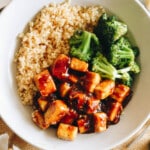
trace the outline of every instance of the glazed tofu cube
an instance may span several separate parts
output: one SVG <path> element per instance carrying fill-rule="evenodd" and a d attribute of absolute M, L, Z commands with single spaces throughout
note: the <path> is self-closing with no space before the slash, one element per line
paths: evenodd
<path fill-rule="evenodd" d="M 60 123 L 57 130 L 57 134 L 58 138 L 65 140 L 67 140 L 71 141 L 75 139 L 77 135 L 78 131 L 78 128 L 75 126 L 67 124 L 61 123 Z"/>
<path fill-rule="evenodd" d="M 81 71 L 79 72 L 84 72 L 88 71 L 88 63 L 87 63 L 76 58 L 72 58 L 71 60 L 70 67 L 72 70 Z"/>
<path fill-rule="evenodd" d="M 71 88 L 70 84 L 66 82 L 65 82 L 60 85 L 60 89 L 59 89 L 61 97 L 65 97 L 68 93 Z"/>
<path fill-rule="evenodd" d="M 112 98 L 121 103 L 125 100 L 125 98 L 129 95 L 130 89 L 128 86 L 122 84 L 118 84 L 115 88 L 113 94 L 111 96 Z"/>
<path fill-rule="evenodd" d="M 108 119 L 111 123 L 115 124 L 119 122 L 120 118 L 120 116 L 122 112 L 123 109 L 121 104 L 118 102 L 112 102 L 111 104 L 110 102 L 109 108 L 107 112 Z"/>
<path fill-rule="evenodd" d="M 86 105 L 86 101 L 85 97 L 79 97 L 79 98 L 74 100 L 74 101 L 76 105 L 76 109 L 80 112 L 84 112 L 85 110 Z"/>
<path fill-rule="evenodd" d="M 80 99 L 84 99 L 85 95 L 85 93 L 82 93 L 84 92 L 77 90 L 79 89 L 75 89 L 77 88 L 73 86 L 70 91 L 69 94 L 69 99 L 71 100 Z"/>
<path fill-rule="evenodd" d="M 106 98 L 113 93 L 115 86 L 115 82 L 112 80 L 105 80 L 101 82 L 95 87 L 94 93 L 97 99 L 105 99 Z"/>
<path fill-rule="evenodd" d="M 97 132 L 101 132 L 106 130 L 107 128 L 107 117 L 106 113 L 102 112 L 98 112 L 100 113 L 95 113 L 93 114 L 94 120 L 94 131 Z"/>
<path fill-rule="evenodd" d="M 45 70 L 40 73 L 36 75 L 35 74 L 34 80 L 36 85 L 42 96 L 47 96 L 52 93 L 56 91 L 56 87 L 51 75 L 50 74 L 48 70 Z"/>
<path fill-rule="evenodd" d="M 69 110 L 66 104 L 61 100 L 54 100 L 56 101 L 51 102 L 48 108 L 44 114 L 44 117 L 46 124 L 50 124 L 51 125 L 56 124 L 67 114 Z"/>
<path fill-rule="evenodd" d="M 78 119 L 77 122 L 78 127 L 79 131 L 79 133 L 87 133 L 91 132 L 91 124 L 90 123 L 91 121 L 89 117 L 85 115 L 86 116 L 82 116 L 84 117 Z"/>
<path fill-rule="evenodd" d="M 70 109 L 68 113 L 62 118 L 60 122 L 63 123 L 67 124 L 71 124 L 75 122 L 78 117 L 78 114 L 75 110 L 71 109 Z"/>
<path fill-rule="evenodd" d="M 83 112 L 85 108 L 87 100 L 86 98 L 86 94 L 80 91 L 77 91 L 71 90 L 69 94 L 69 96 L 70 102 L 75 109 L 81 112 Z"/>
<path fill-rule="evenodd" d="M 48 104 L 48 100 L 45 99 L 45 97 L 41 97 L 36 101 L 38 101 L 38 105 L 39 105 L 41 111 L 42 109 L 43 113 L 46 109 Z"/>
<path fill-rule="evenodd" d="M 52 74 L 53 76 L 60 80 L 62 80 L 68 78 L 68 71 L 70 62 L 70 58 L 67 56 L 63 54 L 60 54 L 56 59 L 52 65 L 52 70 L 51 68 Z"/>
<path fill-rule="evenodd" d="M 95 98 L 91 98 L 87 101 L 86 106 L 86 113 L 89 114 L 96 113 L 100 108 L 100 100 L 94 99 Z"/>
<path fill-rule="evenodd" d="M 73 83 L 77 83 L 78 81 L 78 77 L 72 74 L 71 75 L 70 74 L 68 78 L 70 82 L 71 81 Z"/>
<path fill-rule="evenodd" d="M 99 74 L 94 72 L 87 72 L 85 77 L 84 80 L 84 85 L 82 86 L 84 86 L 86 91 L 89 92 L 93 93 L 95 88 L 97 85 L 97 83 L 98 85 L 101 79 Z"/>
<path fill-rule="evenodd" d="M 39 110 L 35 110 L 32 114 L 32 119 L 35 124 L 42 129 L 47 129 L 49 126 L 49 124 L 45 123 L 44 117 L 40 112 Z"/>

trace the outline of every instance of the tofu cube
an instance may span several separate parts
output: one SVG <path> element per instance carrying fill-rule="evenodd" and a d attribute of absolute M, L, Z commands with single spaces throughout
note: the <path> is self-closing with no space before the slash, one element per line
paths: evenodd
<path fill-rule="evenodd" d="M 121 113 L 122 113 L 123 108 L 121 104 L 120 103 L 116 101 L 117 102 L 114 102 L 110 103 L 109 108 L 107 112 L 108 119 L 111 123 L 115 124 L 119 122 Z"/>
<path fill-rule="evenodd" d="M 73 83 L 77 83 L 78 81 L 78 77 L 76 75 L 72 74 L 70 74 L 68 78 L 68 80 L 72 82 Z"/>
<path fill-rule="evenodd" d="M 84 115 L 84 116 L 78 119 L 77 122 L 78 127 L 79 131 L 79 133 L 83 134 L 81 133 L 87 133 L 91 132 L 91 126 L 90 122 L 91 122 L 90 118 L 88 116 Z"/>
<path fill-rule="evenodd" d="M 70 84 L 66 82 L 65 82 L 61 84 L 60 87 L 59 91 L 61 96 L 61 97 L 65 97 L 67 95 L 71 88 Z"/>
<path fill-rule="evenodd" d="M 82 86 L 84 86 L 86 91 L 89 92 L 93 93 L 95 88 L 97 85 L 97 83 L 98 85 L 101 79 L 99 74 L 97 73 L 88 71 L 88 73 L 87 71 L 84 79 L 84 85 Z"/>
<path fill-rule="evenodd" d="M 49 126 L 50 125 L 46 123 L 44 119 L 44 117 L 40 112 L 39 110 L 35 110 L 32 114 L 32 119 L 35 124 L 42 129 L 47 129 Z"/>
<path fill-rule="evenodd" d="M 60 80 L 62 80 L 68 78 L 68 71 L 70 62 L 70 58 L 67 56 L 63 54 L 60 54 L 56 59 L 52 65 L 51 71 L 53 76 Z"/>
<path fill-rule="evenodd" d="M 113 93 L 115 86 L 115 82 L 112 80 L 105 80 L 101 82 L 95 87 L 94 93 L 97 99 L 105 99 L 106 98 Z"/>
<path fill-rule="evenodd" d="M 52 93 L 56 91 L 56 87 L 51 75 L 50 74 L 48 70 L 45 70 L 40 73 L 34 76 L 34 79 L 36 86 L 40 92 L 42 96 L 47 96 Z"/>
<path fill-rule="evenodd" d="M 60 122 L 62 123 L 69 124 L 73 124 L 76 120 L 78 118 L 78 114 L 75 110 L 71 109 L 70 109 L 68 113 L 62 118 Z"/>
<path fill-rule="evenodd" d="M 86 113 L 89 114 L 96 113 L 100 108 L 100 100 L 95 99 L 93 98 L 89 98 L 91 99 L 87 100 L 86 107 Z"/>
<path fill-rule="evenodd" d="M 93 114 L 94 120 L 94 131 L 97 132 L 101 132 L 106 130 L 107 128 L 107 117 L 106 113 L 102 112 L 98 112 L 100 113 L 95 113 Z"/>
<path fill-rule="evenodd" d="M 86 94 L 80 91 L 71 90 L 69 94 L 69 96 L 70 102 L 75 109 L 81 112 L 83 112 L 85 108 L 87 100 L 86 98 Z"/>
<path fill-rule="evenodd" d="M 88 63 L 87 63 L 84 61 L 82 61 L 78 59 L 73 57 L 71 60 L 70 67 L 72 70 L 81 71 L 79 72 L 84 72 L 88 71 Z"/>
<path fill-rule="evenodd" d="M 115 88 L 114 91 L 111 96 L 112 98 L 121 103 L 125 100 L 125 98 L 129 95 L 130 89 L 128 86 L 122 84 L 118 84 Z"/>
<path fill-rule="evenodd" d="M 65 140 L 67 140 L 71 141 L 75 139 L 77 135 L 78 131 L 78 128 L 75 126 L 67 124 L 61 123 L 60 123 L 57 130 L 57 134 L 58 138 Z"/>
<path fill-rule="evenodd" d="M 56 100 L 52 102 L 51 102 L 48 108 L 44 114 L 44 118 L 47 125 L 48 124 L 52 125 L 56 124 L 67 114 L 69 110 L 66 104 L 61 100 Z"/>
<path fill-rule="evenodd" d="M 43 113 L 46 109 L 48 105 L 48 101 L 49 100 L 45 99 L 45 97 L 42 97 L 38 98 L 37 102 L 38 100 L 38 104 L 40 108 L 41 111 L 42 109 Z"/>

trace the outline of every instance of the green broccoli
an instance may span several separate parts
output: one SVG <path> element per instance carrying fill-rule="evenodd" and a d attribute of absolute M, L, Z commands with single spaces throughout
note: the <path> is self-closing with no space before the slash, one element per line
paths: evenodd
<path fill-rule="evenodd" d="M 132 46 L 132 49 L 134 53 L 135 57 L 138 57 L 140 53 L 140 51 L 138 47 L 134 46 L 133 48 Z"/>
<path fill-rule="evenodd" d="M 131 68 L 129 67 L 128 67 L 121 69 L 117 70 L 112 64 L 108 62 L 107 58 L 101 53 L 97 53 L 95 57 L 93 58 L 92 63 L 92 68 L 91 66 L 92 71 L 96 72 L 100 74 L 102 78 L 107 78 L 113 80 L 122 82 L 122 83 L 127 85 L 130 86 L 132 85 L 132 81 L 133 81 L 131 76 L 129 72 L 130 72 Z"/>
<path fill-rule="evenodd" d="M 136 62 L 132 62 L 134 63 L 129 65 L 130 69 L 130 73 L 131 72 L 136 74 L 139 73 L 141 69 L 140 68 L 139 64 Z"/>
<path fill-rule="evenodd" d="M 101 43 L 103 47 L 106 47 L 113 43 L 117 40 L 122 36 L 126 34 L 128 29 L 127 30 L 127 25 L 117 20 L 118 19 L 114 16 L 108 16 L 105 12 L 100 18 L 97 26 L 95 27 L 94 32 L 100 40 L 103 43 Z"/>
<path fill-rule="evenodd" d="M 123 71 L 124 69 L 118 70 L 118 73 L 121 75 L 120 78 L 118 76 L 117 81 L 118 81 L 130 87 L 133 85 L 133 76 L 131 76 L 130 72 L 127 72 L 128 69 L 130 68 L 127 68 L 125 69 L 126 71 Z M 127 69 L 127 70 L 126 70 L 126 69 Z"/>
<path fill-rule="evenodd" d="M 107 56 L 109 62 L 114 66 L 119 69 L 126 67 L 130 67 L 131 69 L 129 70 L 135 73 L 136 73 L 140 72 L 140 68 L 136 62 L 135 61 L 135 54 L 130 43 L 127 38 L 123 37 L 122 37 L 110 46 L 109 51 L 106 55 L 106 58 Z"/>
<path fill-rule="evenodd" d="M 92 65 L 92 71 L 99 73 L 100 73 L 100 74 L 102 78 L 106 78 L 110 79 L 115 80 L 117 73 L 117 71 L 114 66 L 111 65 L 108 61 L 106 57 L 100 53 L 96 53 L 98 54 L 93 58 Z"/>
<path fill-rule="evenodd" d="M 134 62 L 135 56 L 133 50 L 132 50 L 130 45 L 128 44 L 130 44 L 126 38 L 122 37 L 121 38 L 111 45 L 107 54 L 106 53 L 106 57 L 107 57 L 109 62 L 114 66 L 118 68 L 122 68 L 127 66 L 131 63 Z"/>
<path fill-rule="evenodd" d="M 95 34 L 90 32 L 81 30 L 77 30 L 70 39 L 69 41 L 70 47 L 70 52 L 69 52 L 71 57 L 75 57 L 79 58 L 79 59 L 87 62 L 90 61 L 94 53 L 94 51 L 98 51 L 102 49 L 101 48 L 99 40 Z"/>

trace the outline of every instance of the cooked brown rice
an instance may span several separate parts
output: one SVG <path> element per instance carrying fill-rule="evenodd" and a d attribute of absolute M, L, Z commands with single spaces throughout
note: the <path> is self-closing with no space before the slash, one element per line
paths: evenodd
<path fill-rule="evenodd" d="M 98 19 L 104 10 L 101 6 L 89 6 L 85 7 L 81 6 L 72 6 L 67 2 L 60 4 L 51 4 L 48 6 L 46 6 L 38 13 L 33 21 L 29 23 L 29 28 L 26 33 L 22 33 L 20 37 L 21 41 L 21 45 L 16 55 L 15 60 L 17 68 L 17 76 L 16 74 L 18 88 L 18 92 L 23 104 L 31 105 L 33 101 L 33 97 L 37 90 L 34 84 L 33 80 L 33 76 L 38 73 L 43 69 L 49 66 L 57 56 L 61 53 L 67 54 L 69 50 L 68 40 L 74 32 L 74 31 L 78 29 L 82 29 L 92 31 L 93 27 L 97 24 Z"/>

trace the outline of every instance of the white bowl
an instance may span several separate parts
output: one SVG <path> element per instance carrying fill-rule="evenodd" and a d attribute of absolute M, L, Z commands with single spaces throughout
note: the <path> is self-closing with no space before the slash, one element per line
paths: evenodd
<path fill-rule="evenodd" d="M 110 149 L 124 142 L 139 130 L 149 117 L 150 111 L 149 93 L 150 85 L 150 69 L 149 65 L 150 61 L 150 16 L 143 6 L 139 2 L 138 0 L 84 0 L 72 0 L 72 3 L 83 5 L 101 4 L 103 6 L 111 12 L 116 15 L 128 25 L 129 29 L 134 41 L 140 49 L 140 61 L 142 70 L 137 80 L 135 85 L 133 98 L 125 109 L 120 121 L 117 125 L 109 127 L 107 131 L 102 133 L 94 134 L 78 135 L 75 141 L 71 142 L 65 141 L 60 140 L 56 138 L 55 131 L 52 129 L 44 131 L 40 129 L 34 125 L 31 119 L 31 109 L 22 105 L 16 91 L 15 74 L 14 65 L 13 60 L 17 45 L 16 39 L 18 34 L 22 32 L 26 25 L 39 10 L 46 4 L 50 3 L 53 0 L 37 0 L 39 1 L 31 0 L 13 0 L 9 6 L 4 10 L 0 16 L 0 84 L 1 82 L 0 91 L 0 113 L 2 118 L 13 131 L 22 138 L 31 144 L 38 147 L 42 149 L 63 150 L 75 150 L 79 149 L 88 150 Z M 54 2 L 58 2 L 61 0 L 57 0 Z"/>
<path fill-rule="evenodd" d="M 4 8 L 7 4 L 8 6 L 8 3 L 12 0 L 1 0 L 0 3 L 0 9 Z"/>

